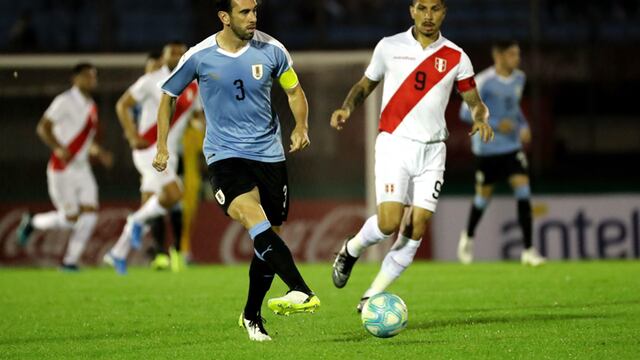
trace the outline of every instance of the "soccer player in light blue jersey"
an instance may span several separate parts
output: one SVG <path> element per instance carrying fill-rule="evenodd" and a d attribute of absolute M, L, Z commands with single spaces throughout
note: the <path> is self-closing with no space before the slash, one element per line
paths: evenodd
<path fill-rule="evenodd" d="M 522 144 L 530 142 L 531 136 L 529 126 L 520 106 L 521 98 L 526 79 L 525 73 L 518 69 L 520 62 L 520 49 L 518 43 L 513 41 L 495 43 L 492 52 L 495 65 L 478 74 L 476 81 L 482 99 L 490 110 L 489 124 L 495 131 L 494 142 L 485 143 L 477 136 L 472 137 L 472 151 L 477 159 L 476 190 L 469 217 L 467 227 L 461 234 L 458 246 L 458 259 L 466 265 L 473 261 L 474 234 L 482 215 L 488 204 L 496 182 L 507 180 L 513 189 L 517 202 L 518 221 L 523 233 L 524 247 L 521 257 L 521 262 L 526 265 L 537 266 L 543 264 L 545 260 L 532 245 L 532 214 L 530 200 L 530 190 L 527 159 Z M 472 119 L 467 106 L 463 104 L 460 110 L 460 116 L 463 121 L 470 123 Z"/>
<path fill-rule="evenodd" d="M 250 265 L 248 301 L 238 323 L 247 330 L 251 340 L 262 341 L 271 340 L 264 327 L 261 315 L 261 305 L 276 273 L 291 290 L 284 296 L 268 300 L 268 307 L 277 314 L 287 314 L 299 312 L 314 312 L 321 303 L 305 282 L 297 269 L 290 251 L 279 235 L 279 228 L 287 217 L 289 202 L 286 165 L 278 115 L 272 110 L 271 97 L 272 82 L 276 80 L 286 93 L 296 124 L 290 138 L 289 154 L 301 150 L 309 145 L 308 130 L 308 103 L 292 66 L 292 59 L 282 44 L 270 36 L 256 30 L 258 4 L 256 0 L 216 0 L 218 16 L 224 28 L 192 48 L 185 54 L 176 68 L 161 85 L 164 92 L 158 112 L 158 142 L 154 168 L 163 172 L 168 162 L 167 139 L 170 115 L 174 110 L 176 97 L 195 79 L 198 83 L 206 120 L 205 138 L 203 148 L 216 200 L 228 216 L 242 224 L 248 231 L 253 241 L 255 255 Z"/>

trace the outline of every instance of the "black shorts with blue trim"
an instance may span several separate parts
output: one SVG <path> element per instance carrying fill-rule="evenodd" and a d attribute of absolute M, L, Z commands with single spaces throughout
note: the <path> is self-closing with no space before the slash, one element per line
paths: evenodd
<path fill-rule="evenodd" d="M 249 192 L 257 186 L 260 196 L 260 202 L 266 214 L 267 218 L 273 226 L 280 226 L 287 218 L 289 209 L 288 176 L 285 161 L 272 163 L 263 162 L 240 158 L 229 158 L 214 162 L 207 167 L 215 199 L 218 204 L 228 216 L 228 207 L 236 197 Z"/>

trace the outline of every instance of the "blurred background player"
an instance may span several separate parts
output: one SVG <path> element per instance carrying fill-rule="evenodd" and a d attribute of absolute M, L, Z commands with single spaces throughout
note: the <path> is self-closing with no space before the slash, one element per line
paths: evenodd
<path fill-rule="evenodd" d="M 72 69 L 72 88 L 57 96 L 45 112 L 37 127 L 37 135 L 53 151 L 47 167 L 47 178 L 49 195 L 56 210 L 33 215 L 25 213 L 17 230 L 18 240 L 21 246 L 25 246 L 33 229 L 44 231 L 58 229 L 70 229 L 71 233 L 62 265 L 63 270 L 78 271 L 78 263 L 97 222 L 98 198 L 98 190 L 88 157 L 94 156 L 107 168 L 112 167 L 112 154 L 104 149 L 94 140 L 98 127 L 98 111 L 90 93 L 97 87 L 97 70 L 91 63 L 80 63 Z"/>
<path fill-rule="evenodd" d="M 166 79 L 178 63 L 179 59 L 186 51 L 186 45 L 179 42 L 172 42 L 165 45 L 162 55 L 163 66 L 156 71 L 143 75 L 122 95 L 115 107 L 126 138 L 133 152 L 134 163 L 141 177 L 142 206 L 129 217 L 121 235 L 115 245 L 104 257 L 105 262 L 114 266 L 119 274 L 126 274 L 126 258 L 131 248 L 140 249 L 145 223 L 150 220 L 163 217 L 180 201 L 182 194 L 180 180 L 176 173 L 178 156 L 174 157 L 167 170 L 159 173 L 153 169 L 152 162 L 156 152 L 157 128 L 156 119 L 161 93 L 158 83 Z M 171 120 L 171 130 L 168 143 L 172 154 L 176 153 L 185 128 L 195 109 L 198 100 L 197 85 L 192 82 L 177 103 L 177 108 Z M 142 108 L 137 128 L 133 119 L 132 110 L 138 103 Z M 177 265 L 180 261 L 179 255 L 175 250 L 171 252 Z M 159 246 L 160 251 L 164 251 L 164 235 Z M 177 270 L 180 265 L 172 267 Z M 176 241 L 181 241 L 178 235 Z"/>
<path fill-rule="evenodd" d="M 523 149 L 523 143 L 528 144 L 531 140 L 531 131 L 520 106 L 522 95 L 526 80 L 524 72 L 518 69 L 520 62 L 520 48 L 516 41 L 495 42 L 492 51 L 494 64 L 476 76 L 479 94 L 490 110 L 489 124 L 495 131 L 495 140 L 490 143 L 483 143 L 477 135 L 472 138 L 472 151 L 477 160 L 475 195 L 468 218 L 466 230 L 462 231 L 459 241 L 457 254 L 460 261 L 465 264 L 473 262 L 473 252 L 475 231 L 492 195 L 495 183 L 501 181 L 508 181 L 517 200 L 517 218 L 523 234 L 524 249 L 521 255 L 521 264 L 535 266 L 543 264 L 545 259 L 538 254 L 532 243 L 532 213 L 530 199 L 531 195 L 527 157 Z M 472 122 L 472 116 L 467 106 L 463 104 L 460 110 L 460 118 L 466 122 Z"/>
<path fill-rule="evenodd" d="M 245 308 L 239 318 L 239 324 L 247 330 L 250 340 L 257 341 L 271 340 L 263 324 L 261 306 L 276 273 L 290 289 L 285 296 L 268 300 L 268 307 L 278 314 L 313 312 L 320 306 L 320 301 L 306 284 L 296 266 L 291 252 L 279 235 L 280 227 L 287 218 L 289 201 L 288 178 L 279 120 L 271 105 L 271 87 L 275 78 L 285 91 L 296 125 L 291 135 L 290 154 L 309 146 L 308 129 L 308 103 L 292 66 L 292 59 L 282 44 L 268 35 L 257 30 L 257 0 L 217 0 L 216 4 L 218 16 L 224 28 L 189 50 L 176 69 L 162 86 L 164 92 L 158 112 L 159 138 L 154 166 L 159 171 L 164 171 L 173 154 L 168 151 L 166 142 L 169 120 L 177 97 L 196 79 L 200 83 L 207 128 L 203 151 L 209 168 L 210 177 L 216 200 L 224 212 L 247 229 L 253 242 L 255 254 L 249 269 L 249 293 Z"/>
<path fill-rule="evenodd" d="M 152 51 L 147 56 L 147 58 L 145 62 L 144 73 L 147 74 L 155 71 L 158 70 L 164 66 L 164 63 L 162 59 L 162 52 Z"/>
<path fill-rule="evenodd" d="M 443 183 L 448 132 L 444 115 L 454 84 L 471 111 L 473 120 L 470 135 L 477 133 L 487 143 L 494 136 L 487 122 L 488 112 L 476 89 L 471 61 L 462 49 L 441 35 L 440 28 L 446 16 L 447 7 L 444 0 L 414 0 L 409 8 L 414 25 L 407 31 L 381 40 L 376 47 L 364 77 L 352 87 L 341 108 L 333 112 L 330 125 L 340 131 L 353 112 L 371 93 L 384 78 L 384 85 L 378 137 L 375 146 L 375 179 L 377 214 L 369 218 L 358 233 L 345 241 L 334 262 L 332 276 L 335 287 L 341 288 L 345 286 L 355 263 L 368 247 L 390 238 L 401 226 L 406 206 L 410 205 L 408 224 L 383 260 L 380 271 L 369 288 L 362 297 L 357 307 L 359 313 L 368 298 L 385 290 L 412 263 L 429 220 L 435 211 Z"/>

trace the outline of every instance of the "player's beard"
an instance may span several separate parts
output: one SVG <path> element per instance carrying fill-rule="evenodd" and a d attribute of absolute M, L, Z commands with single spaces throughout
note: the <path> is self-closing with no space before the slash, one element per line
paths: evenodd
<path fill-rule="evenodd" d="M 251 40 L 253 38 L 254 34 L 247 31 L 243 28 L 236 26 L 233 24 L 231 24 L 231 29 L 238 38 L 245 41 Z"/>

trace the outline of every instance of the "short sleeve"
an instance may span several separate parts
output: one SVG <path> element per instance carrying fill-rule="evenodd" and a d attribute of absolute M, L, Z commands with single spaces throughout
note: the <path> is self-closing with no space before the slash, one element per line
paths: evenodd
<path fill-rule="evenodd" d="M 173 97 L 178 97 L 182 92 L 197 76 L 197 65 L 195 53 L 189 50 L 181 59 L 178 65 L 165 81 L 163 81 L 159 84 L 163 92 L 164 92 Z"/>
<path fill-rule="evenodd" d="M 373 81 L 381 81 L 384 77 L 385 72 L 386 70 L 384 62 L 383 53 L 383 39 L 377 44 L 375 48 L 370 62 L 365 72 L 365 76 L 369 79 Z"/>
<path fill-rule="evenodd" d="M 273 75 L 274 78 L 278 78 L 287 71 L 293 66 L 293 62 L 291 57 L 289 53 L 284 46 L 275 46 L 275 62 L 276 60 L 275 68 L 275 72 Z"/>
<path fill-rule="evenodd" d="M 54 123 L 59 123 L 64 119 L 65 115 L 65 99 L 61 96 L 57 96 L 52 102 L 45 112 L 44 116 L 48 119 Z"/>
<path fill-rule="evenodd" d="M 133 98 L 137 102 L 141 102 L 147 97 L 149 90 L 149 78 L 146 76 L 142 76 L 129 88 L 129 92 Z"/>
<path fill-rule="evenodd" d="M 466 53 L 462 52 L 461 54 L 460 63 L 458 69 L 458 73 L 456 79 L 457 81 L 461 81 L 470 78 L 474 76 L 474 71 L 473 66 L 470 59 Z"/>

